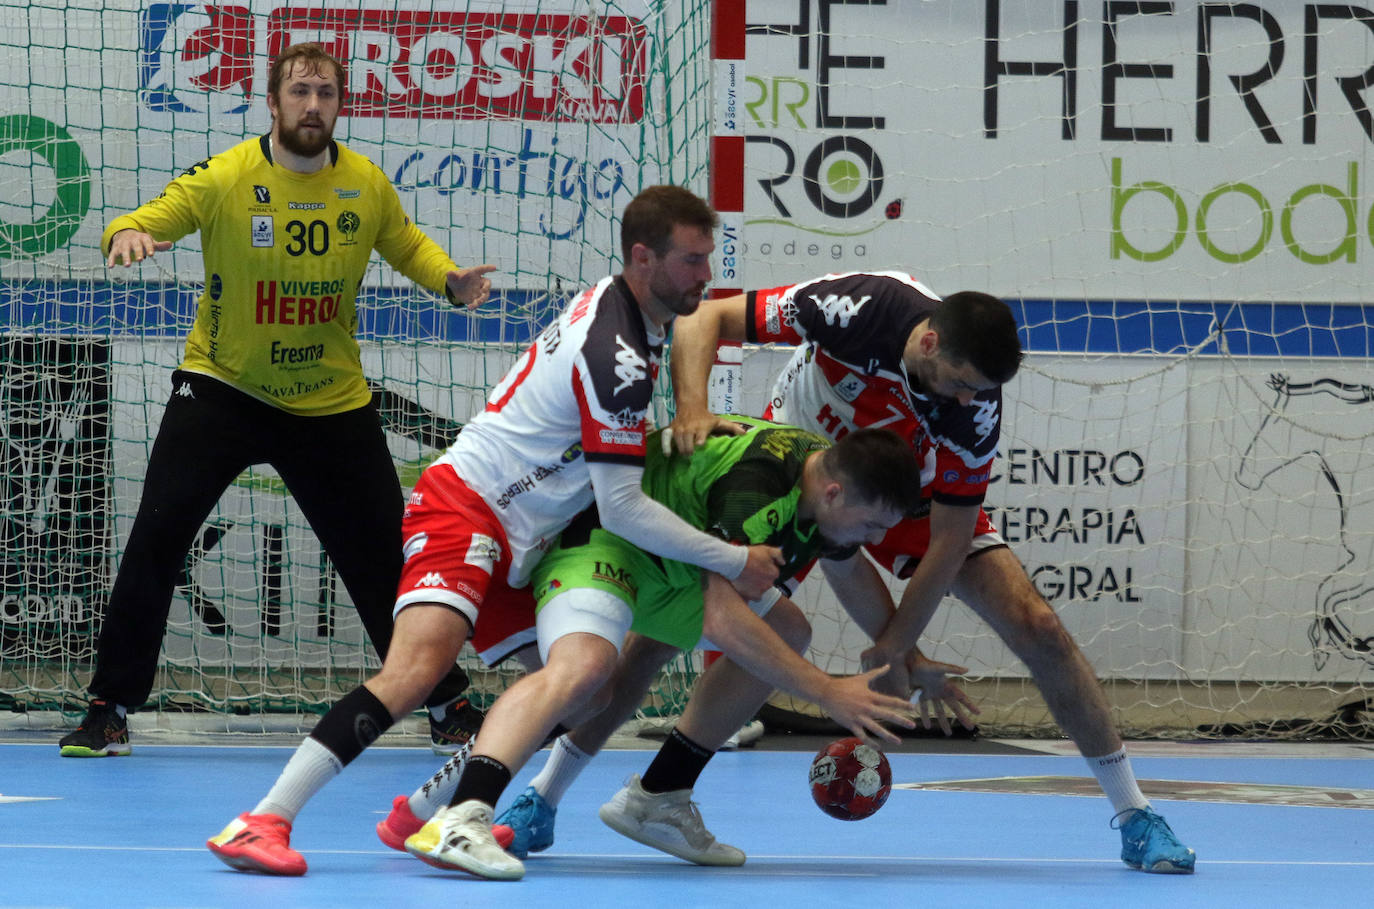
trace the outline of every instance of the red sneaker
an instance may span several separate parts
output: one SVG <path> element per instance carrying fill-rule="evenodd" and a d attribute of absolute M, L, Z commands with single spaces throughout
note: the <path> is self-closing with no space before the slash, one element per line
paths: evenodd
<path fill-rule="evenodd" d="M 405 853 L 405 839 L 420 830 L 424 822 L 415 816 L 409 806 L 407 796 L 399 795 L 394 798 L 392 808 L 386 818 L 376 824 L 377 835 L 386 846 Z"/>
<path fill-rule="evenodd" d="M 307 866 L 302 854 L 290 848 L 289 838 L 292 827 L 291 823 L 276 815 L 242 813 L 216 836 L 206 842 L 207 848 L 225 863 L 236 870 L 276 875 L 297 876 L 306 874 Z"/>

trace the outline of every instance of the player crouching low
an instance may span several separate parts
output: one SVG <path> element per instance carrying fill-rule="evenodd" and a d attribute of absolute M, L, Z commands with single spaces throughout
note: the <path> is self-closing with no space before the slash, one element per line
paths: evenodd
<path fill-rule="evenodd" d="M 683 782 L 657 764 L 630 784 L 600 815 L 610 826 L 638 841 L 699 864 L 740 865 L 746 858 L 739 849 L 714 841 L 691 800 L 691 784 L 713 751 L 755 712 L 775 686 L 817 689 L 824 707 L 837 721 L 869 739 L 897 740 L 855 710 L 882 669 L 845 679 L 834 679 L 802 659 L 811 631 L 802 612 L 776 588 L 748 605 L 723 578 L 681 563 L 653 559 L 598 527 L 594 510 L 575 520 L 536 569 L 532 584 L 540 603 L 539 638 L 554 630 L 544 615 L 576 606 L 580 613 L 634 618 L 611 677 L 600 690 L 610 704 L 569 734 L 592 752 L 639 706 L 662 665 L 681 650 L 697 646 L 704 635 L 727 655 L 719 687 L 698 688 L 670 744 L 692 778 Z M 782 549 L 781 579 L 789 579 L 820 555 L 830 564 L 864 563 L 875 582 L 878 577 L 857 547 L 882 537 L 891 525 L 920 503 L 919 468 L 909 447 L 887 430 L 857 430 L 835 444 L 805 431 L 739 417 L 740 436 L 716 436 L 690 459 L 661 455 L 661 438 L 650 438 L 644 490 L 694 525 L 729 539 L 765 541 Z M 434 864 L 474 871 L 448 833 L 453 804 L 462 804 L 471 766 L 461 775 L 442 771 L 409 797 L 398 797 L 377 832 L 388 845 L 398 845 Z M 853 599 L 888 606 L 863 625 L 881 628 L 892 608 L 880 580 L 876 589 L 852 587 Z M 552 843 L 552 813 L 549 809 L 546 842 L 520 829 L 508 850 L 519 859 Z M 653 788 L 659 778 L 673 781 L 664 789 Z M 499 791 L 484 800 L 492 806 Z"/>

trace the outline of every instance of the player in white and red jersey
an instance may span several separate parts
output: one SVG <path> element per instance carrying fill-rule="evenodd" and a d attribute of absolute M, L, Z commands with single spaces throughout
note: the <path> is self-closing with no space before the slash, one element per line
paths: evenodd
<path fill-rule="evenodd" d="M 716 215 L 706 203 L 682 188 L 658 185 L 632 199 L 621 218 L 625 270 L 577 297 L 520 357 L 449 451 L 424 472 L 413 493 L 403 521 L 405 563 L 398 588 L 393 642 L 381 670 L 330 710 L 298 750 L 265 798 L 206 845 L 232 868 L 278 874 L 304 874 L 305 860 L 289 846 L 290 824 L 308 799 L 398 719 L 414 709 L 471 635 L 479 652 L 494 661 L 536 638 L 542 667 L 518 680 L 493 705 L 463 770 L 455 803 L 434 818 L 443 828 L 442 844 L 460 842 L 441 863 L 490 878 L 519 878 L 524 867 L 497 844 L 490 831 L 495 797 L 557 724 L 575 722 L 610 674 L 633 616 L 564 597 L 537 613 L 526 583 L 532 566 L 576 515 L 595 501 L 604 528 L 657 556 L 697 565 L 730 580 L 747 599 L 759 598 L 775 581 L 783 556 L 774 546 L 738 546 L 698 530 L 641 490 L 648 411 L 666 329 L 676 316 L 695 311 L 708 281 Z M 864 723 L 901 721 L 901 702 L 870 689 L 863 684 L 835 687 Z M 815 671 L 760 620 L 748 646 L 762 654 L 773 654 L 795 677 Z"/>
<path fill-rule="evenodd" d="M 1028 667 L 1059 725 L 1076 743 L 1115 808 L 1123 843 L 1122 860 L 1134 868 L 1163 873 L 1191 873 L 1195 859 L 1141 793 L 1104 695 L 1090 665 L 981 509 L 998 440 L 1001 414 L 1001 386 L 1016 373 L 1022 356 L 1013 315 L 999 299 L 977 292 L 959 292 L 943 300 L 904 272 L 852 272 L 710 301 L 675 327 L 671 364 L 678 410 L 672 428 L 678 449 L 689 454 L 711 432 L 730 427 L 709 412 L 706 380 L 720 339 L 801 345 L 776 382 L 766 413 L 774 418 L 836 439 L 854 427 L 888 427 L 908 439 L 921 455 L 929 514 L 897 525 L 869 552 L 879 564 L 908 583 L 888 625 L 862 657 L 865 666 L 889 664 L 888 690 L 906 694 L 910 684 L 901 655 L 913 648 L 947 590 L 951 591 L 986 621 Z M 873 570 L 860 560 L 849 560 L 863 571 Z M 846 582 L 827 571 L 831 584 Z"/>

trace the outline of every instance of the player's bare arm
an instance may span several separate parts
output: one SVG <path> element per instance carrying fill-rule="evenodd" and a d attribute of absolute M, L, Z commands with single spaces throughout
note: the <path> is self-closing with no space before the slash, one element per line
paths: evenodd
<path fill-rule="evenodd" d="M 861 553 L 856 553 L 849 558 L 841 560 L 821 559 L 819 563 L 829 585 L 843 609 L 871 640 L 876 640 L 887 627 L 896 611 L 888 588 L 871 562 Z M 887 664 L 890 670 L 875 681 L 875 689 L 899 697 L 910 698 L 913 688 L 909 678 L 907 661 L 903 659 L 879 659 L 879 654 L 872 652 L 869 660 L 862 668 L 865 672 L 878 665 Z"/>
<path fill-rule="evenodd" d="M 680 454 L 689 455 L 713 433 L 741 433 L 740 427 L 710 412 L 707 394 L 709 374 L 720 340 L 743 341 L 745 336 L 747 298 L 744 294 L 703 301 L 695 313 L 677 318 L 674 324 L 670 361 L 677 415 L 671 425 L 673 442 Z"/>
<path fill-rule="evenodd" d="M 971 731 L 975 725 L 970 715 L 980 712 L 969 696 L 947 676 L 967 673 L 966 667 L 930 660 L 914 645 L 903 657 L 892 661 L 888 672 L 873 683 L 876 689 L 897 696 L 910 698 L 916 690 L 921 692 L 918 700 L 923 728 L 930 729 L 932 717 L 946 735 L 952 735 L 950 716 Z M 845 560 L 821 560 L 820 564 L 828 582 L 844 610 L 870 638 L 876 640 L 886 628 L 895 612 L 888 588 L 870 561 L 860 552 Z M 866 671 L 875 667 L 876 650 L 868 650 L 861 666 Z"/>
<path fill-rule="evenodd" d="M 888 670 L 886 666 L 857 676 L 834 678 L 807 661 L 787 645 L 742 599 L 728 581 L 713 573 L 706 573 L 703 633 L 735 662 L 752 674 L 782 689 L 818 704 L 836 721 L 862 739 L 879 748 L 882 741 L 897 745 L 901 739 L 884 724 L 910 729 L 915 725 L 911 706 L 906 700 L 874 691 L 870 686 L 872 680 Z"/>
<path fill-rule="evenodd" d="M 930 517 L 930 545 L 908 582 L 895 614 L 864 658 L 873 664 L 895 662 L 915 645 L 965 561 L 978 516 L 978 506 L 952 506 L 932 501 Z"/>
<path fill-rule="evenodd" d="M 170 250 L 173 245 L 171 241 L 157 241 L 149 234 L 130 228 L 126 228 L 115 233 L 111 239 L 109 254 L 107 258 L 107 267 L 113 268 L 118 262 L 126 267 L 152 257 L 154 253 Z"/>
<path fill-rule="evenodd" d="M 462 305 L 473 310 L 487 302 L 492 284 L 487 275 L 498 267 L 490 264 L 484 264 L 447 272 L 446 287 L 449 298 L 457 305 Z"/>

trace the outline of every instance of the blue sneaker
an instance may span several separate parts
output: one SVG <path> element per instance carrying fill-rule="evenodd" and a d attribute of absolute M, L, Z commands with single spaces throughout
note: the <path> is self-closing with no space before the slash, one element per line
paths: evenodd
<path fill-rule="evenodd" d="M 1195 852 L 1179 841 L 1164 818 L 1149 808 L 1139 809 L 1128 809 L 1113 817 L 1112 828 L 1121 830 L 1122 842 L 1121 860 L 1132 868 L 1154 873 L 1189 874 L 1194 872 Z"/>
<path fill-rule="evenodd" d="M 507 851 L 523 861 L 530 852 L 541 852 L 553 845 L 556 808 L 550 806 L 533 787 L 528 787 L 494 822 L 494 828 L 505 827 L 512 831 L 513 837 Z"/>

